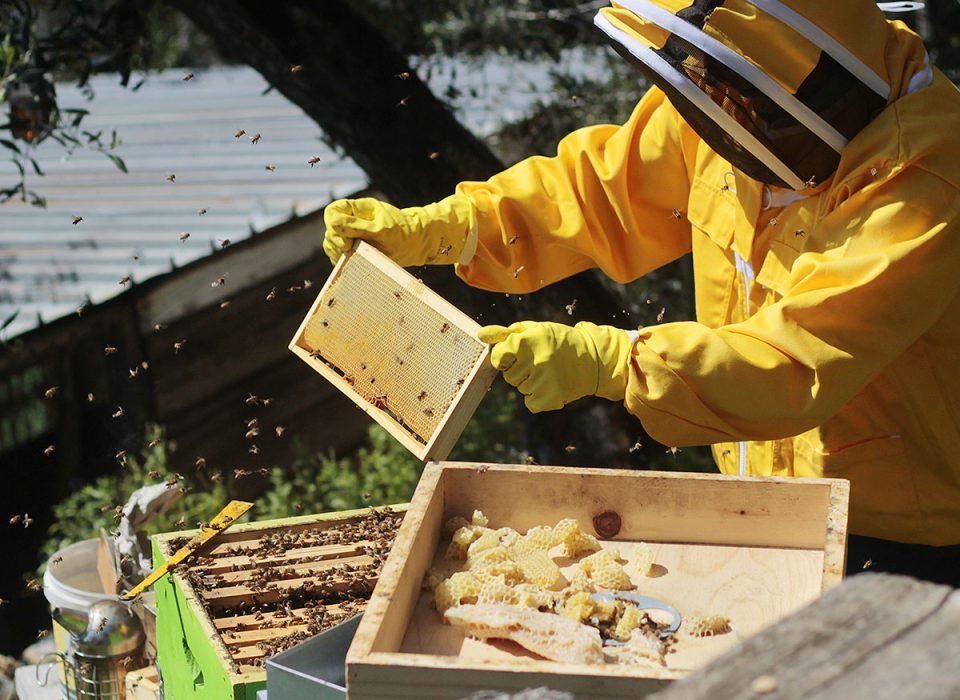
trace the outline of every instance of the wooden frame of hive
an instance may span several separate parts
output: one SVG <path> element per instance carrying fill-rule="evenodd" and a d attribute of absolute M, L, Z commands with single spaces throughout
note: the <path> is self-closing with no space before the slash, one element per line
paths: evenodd
<path fill-rule="evenodd" d="M 362 241 L 341 257 L 288 347 L 353 401 L 422 461 L 446 459 L 497 373 L 489 361 L 490 347 L 476 338 L 479 325 L 373 247 Z"/>
<path fill-rule="evenodd" d="M 229 634 L 221 620 L 211 618 L 194 586 L 179 572 L 162 578 L 155 586 L 157 614 L 157 640 L 158 666 L 162 675 L 166 696 L 175 700 L 255 700 L 256 691 L 266 688 L 266 669 L 239 665 L 228 650 L 223 634 Z M 302 531 L 316 528 L 329 529 L 358 521 L 370 514 L 371 508 L 353 510 L 233 525 L 229 530 L 219 535 L 200 551 L 203 556 L 224 556 L 226 549 L 273 533 Z M 154 566 L 158 566 L 176 551 L 178 541 L 193 536 L 197 531 L 184 531 L 153 535 L 152 540 Z M 358 558 L 352 548 L 341 545 L 324 545 L 310 553 L 332 567 Z M 243 626 L 251 628 L 239 634 L 262 631 L 269 635 L 271 628 L 256 629 L 248 619 Z M 390 506 L 399 518 L 406 512 L 407 504 Z M 225 591 L 237 599 L 252 596 L 238 591 Z M 229 643 L 244 643 L 250 640 L 231 639 Z M 294 552 L 288 559 L 299 556 Z"/>
<path fill-rule="evenodd" d="M 739 641 L 805 604 L 841 580 L 845 560 L 848 481 L 831 479 L 736 477 L 704 474 L 456 463 L 428 464 L 347 657 L 348 696 L 353 700 L 400 698 L 455 699 L 480 690 L 514 690 L 542 686 L 575 693 L 577 697 L 627 699 L 645 695 L 701 666 Z M 450 516 L 469 516 L 476 508 L 484 512 L 493 528 L 508 526 L 521 532 L 538 525 L 552 525 L 562 518 L 576 518 L 587 532 L 595 533 L 616 522 L 620 530 L 611 539 L 629 563 L 626 567 L 639 592 L 670 602 L 684 614 L 723 614 L 731 618 L 732 634 L 676 644 L 676 653 L 668 656 L 668 666 L 569 665 L 531 658 L 509 642 L 488 645 L 465 637 L 461 629 L 441 624 L 430 593 L 420 588 L 424 575 L 447 547 L 440 528 Z M 632 554 L 640 541 L 647 542 L 663 572 L 659 578 L 643 578 L 632 569 Z"/>

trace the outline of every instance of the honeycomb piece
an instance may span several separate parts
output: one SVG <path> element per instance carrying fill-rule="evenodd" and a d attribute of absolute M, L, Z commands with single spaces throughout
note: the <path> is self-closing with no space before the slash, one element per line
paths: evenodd
<path fill-rule="evenodd" d="M 562 578 L 561 570 L 545 551 L 534 548 L 527 543 L 520 542 L 520 546 L 510 547 L 506 549 L 521 571 L 525 582 L 534 584 L 549 588 L 554 587 Z"/>
<path fill-rule="evenodd" d="M 475 553 L 469 551 L 466 563 L 467 569 L 482 581 L 498 576 L 503 576 L 510 585 L 522 582 L 524 578 L 521 569 L 511 557 L 506 547 L 498 546 Z"/>
<path fill-rule="evenodd" d="M 589 592 L 582 591 L 574 594 L 567 599 L 564 604 L 560 614 L 566 617 L 585 623 L 592 615 L 596 606 Z"/>
<path fill-rule="evenodd" d="M 486 528 L 488 525 L 488 520 L 486 516 L 479 510 L 475 510 L 472 515 L 471 522 L 472 525 Z"/>
<path fill-rule="evenodd" d="M 528 530 L 523 537 L 524 541 L 528 543 L 533 547 L 545 551 L 549 551 L 554 545 L 554 537 L 552 528 L 544 526 L 538 526 Z"/>
<path fill-rule="evenodd" d="M 469 546 L 484 534 L 485 528 L 472 525 L 467 525 L 458 529 L 453 535 L 449 546 L 446 553 L 447 559 L 460 560 L 465 560 Z"/>
<path fill-rule="evenodd" d="M 463 604 L 475 602 L 482 588 L 480 580 L 473 574 L 469 572 L 459 572 L 438 584 L 434 591 L 434 599 L 437 610 L 442 614 L 449 608 Z"/>
<path fill-rule="evenodd" d="M 628 590 L 634 587 L 622 565 L 617 562 L 615 554 L 609 550 L 601 550 L 581 560 L 579 565 L 595 586 L 600 589 L 611 590 Z"/>
<path fill-rule="evenodd" d="M 471 523 L 465 518 L 461 516 L 454 516 L 446 521 L 442 529 L 443 534 L 447 535 L 451 535 L 462 527 L 469 526 Z"/>
<path fill-rule="evenodd" d="M 626 604 L 612 636 L 619 641 L 626 641 L 630 639 L 634 630 L 646 626 L 649 622 L 648 616 L 635 605 Z"/>
<path fill-rule="evenodd" d="M 435 590 L 438 585 L 443 582 L 444 577 L 440 571 L 435 568 L 430 568 L 424 578 L 423 587 L 432 591 Z"/>
<path fill-rule="evenodd" d="M 579 565 L 573 571 L 568 577 L 568 586 L 563 590 L 571 595 L 577 592 L 594 592 L 595 588 L 592 583 L 589 577 Z"/>
<path fill-rule="evenodd" d="M 536 608 L 552 608 L 554 601 L 551 593 L 531 584 L 509 585 L 503 576 L 496 576 L 484 581 L 477 599 L 477 604 L 501 604 L 519 607 Z"/>
<path fill-rule="evenodd" d="M 583 530 L 575 519 L 562 519 L 553 529 L 552 545 L 562 545 L 562 557 L 574 557 L 587 552 L 594 552 L 600 549 L 599 541 L 593 536 Z"/>
<path fill-rule="evenodd" d="M 598 630 L 582 624 L 572 619 L 549 613 L 503 605 L 488 604 L 484 605 L 465 605 L 448 609 L 443 616 L 448 622 L 464 628 L 467 634 L 481 639 L 496 638 L 512 640 L 528 650 L 554 661 L 577 664 L 595 664 L 604 662 L 601 639 Z"/>
<path fill-rule="evenodd" d="M 636 572 L 642 576 L 647 577 L 651 575 L 654 567 L 654 556 L 652 548 L 647 544 L 641 542 L 635 551 L 636 555 L 636 561 L 635 568 Z"/>
<path fill-rule="evenodd" d="M 510 528 L 501 528 L 497 530 L 491 530 L 485 528 L 480 536 L 468 546 L 468 558 L 473 552 L 478 552 L 504 544 L 512 544 L 519 538 L 519 534 L 514 530 Z"/>
<path fill-rule="evenodd" d="M 616 647 L 608 647 L 605 651 L 616 659 L 617 663 L 624 664 L 641 664 L 653 662 L 666 667 L 666 644 L 656 636 L 637 632 L 633 634 L 624 645 Z"/>
<path fill-rule="evenodd" d="M 599 623 L 612 622 L 615 618 L 618 612 L 618 605 L 616 601 L 595 601 L 595 607 L 591 617 Z"/>
<path fill-rule="evenodd" d="M 712 615 L 710 616 L 691 616 L 685 620 L 685 628 L 688 634 L 695 637 L 709 637 L 728 633 L 732 630 L 729 618 L 719 615 Z"/>

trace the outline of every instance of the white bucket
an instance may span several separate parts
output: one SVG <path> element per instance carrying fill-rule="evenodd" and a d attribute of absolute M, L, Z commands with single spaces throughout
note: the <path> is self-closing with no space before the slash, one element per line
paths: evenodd
<path fill-rule="evenodd" d="M 99 543 L 99 539 L 90 539 L 72 544 L 57 552 L 49 561 L 43 580 L 44 594 L 52 609 L 58 608 L 85 616 L 92 604 L 102 600 L 119 600 L 118 596 L 103 593 L 97 569 L 97 560 Z M 53 628 L 57 652 L 67 653 L 69 645 L 69 633 L 54 621 Z"/>

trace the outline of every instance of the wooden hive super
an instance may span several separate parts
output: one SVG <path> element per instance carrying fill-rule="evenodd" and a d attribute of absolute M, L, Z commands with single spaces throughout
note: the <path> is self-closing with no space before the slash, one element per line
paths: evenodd
<path fill-rule="evenodd" d="M 341 258 L 291 342 L 290 349 L 355 402 L 422 461 L 446 458 L 497 373 L 489 362 L 489 346 L 476 337 L 480 326 L 370 245 L 362 242 Z"/>
<path fill-rule="evenodd" d="M 384 538 L 394 535 L 406 505 L 379 509 L 365 509 L 235 525 L 204 547 L 173 575 L 161 579 L 155 586 L 157 611 L 157 658 L 167 699 L 254 700 L 256 691 L 266 686 L 265 661 L 269 656 L 363 611 L 391 542 Z M 154 566 L 160 565 L 197 531 L 184 531 L 153 536 Z"/>
<path fill-rule="evenodd" d="M 398 698 L 461 698 L 480 690 L 512 690 L 542 686 L 573 692 L 578 700 L 605 698 L 624 700 L 644 695 L 702 666 L 743 639 L 796 610 L 841 580 L 845 553 L 848 482 L 842 480 L 739 477 L 699 474 L 454 463 L 428 464 L 347 657 L 348 694 L 351 700 Z M 603 547 L 618 549 L 638 593 L 671 603 L 687 620 L 696 615 L 722 615 L 731 619 L 732 632 L 709 638 L 695 638 L 681 627 L 665 665 L 572 665 L 542 660 L 510 642 L 486 643 L 465 637 L 462 629 L 442 624 L 429 591 L 422 590 L 424 575 L 432 566 L 442 567 L 448 539 L 440 534 L 444 523 L 453 516 L 469 516 L 477 508 L 487 516 L 491 528 L 510 527 L 522 533 L 538 525 L 554 525 L 562 518 L 575 518 L 586 531 L 599 535 Z M 639 575 L 634 564 L 640 541 L 653 548 L 657 572 L 652 578 Z M 572 573 L 573 562 L 558 560 L 565 577 Z"/>

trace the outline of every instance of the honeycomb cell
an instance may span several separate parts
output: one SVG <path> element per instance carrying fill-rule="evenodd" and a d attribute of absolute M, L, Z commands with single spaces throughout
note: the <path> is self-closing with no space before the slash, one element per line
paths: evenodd
<path fill-rule="evenodd" d="M 553 529 L 552 545 L 562 545 L 561 555 L 565 557 L 575 557 L 583 553 L 594 552 L 601 548 L 598 540 L 592 535 L 584 531 L 576 519 L 562 519 Z"/>
<path fill-rule="evenodd" d="M 617 562 L 615 554 L 609 550 L 600 550 L 580 561 L 579 565 L 590 580 L 598 589 L 609 590 L 628 590 L 634 587 L 622 565 Z"/>

